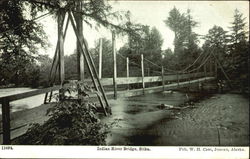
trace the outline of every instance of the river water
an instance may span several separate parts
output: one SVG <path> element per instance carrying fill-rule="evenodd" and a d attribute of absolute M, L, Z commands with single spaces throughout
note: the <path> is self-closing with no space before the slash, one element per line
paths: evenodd
<path fill-rule="evenodd" d="M 149 128 L 155 125 L 160 124 L 162 120 L 166 121 L 167 120 L 171 120 L 176 112 L 176 110 L 163 108 L 162 109 L 161 105 L 177 107 L 183 104 L 189 100 L 196 99 L 202 97 L 196 93 L 188 94 L 183 93 L 179 92 L 172 92 L 167 91 L 151 94 L 147 94 L 145 95 L 119 99 L 115 100 L 110 100 L 112 108 L 112 116 L 105 119 L 107 123 L 116 121 L 118 123 L 112 129 L 110 135 L 107 139 L 107 144 L 110 145 L 153 145 L 153 142 L 156 135 L 149 132 L 153 129 Z"/>

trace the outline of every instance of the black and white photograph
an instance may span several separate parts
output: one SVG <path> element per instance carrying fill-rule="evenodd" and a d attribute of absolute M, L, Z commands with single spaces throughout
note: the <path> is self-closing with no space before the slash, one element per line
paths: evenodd
<path fill-rule="evenodd" d="M 61 158 L 65 152 L 68 158 L 84 152 L 79 158 L 91 158 L 95 157 L 114 158 L 118 154 L 117 158 L 143 157 L 148 158 L 191 158 L 190 154 L 197 154 L 192 158 L 249 158 L 249 1 L 210 1 L 126 0 L 0 0 L 0 142 L 2 147 L 0 151 L 0 158 L 25 158 L 42 157 L 51 155 L 50 150 L 57 154 L 56 158 Z M 164 151 L 173 152 L 172 148 L 178 154 L 184 153 L 184 156 L 168 156 Z M 19 156 L 21 148 L 28 152 Z M 89 151 L 92 157 L 85 154 Z M 72 149 L 72 156 L 68 155 Z M 42 151 L 44 147 L 48 152 Z"/>

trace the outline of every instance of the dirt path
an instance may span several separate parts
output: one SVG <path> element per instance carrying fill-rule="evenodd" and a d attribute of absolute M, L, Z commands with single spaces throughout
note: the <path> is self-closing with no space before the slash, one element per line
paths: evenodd
<path fill-rule="evenodd" d="M 205 145 L 215 146 L 219 145 L 230 146 L 249 146 L 249 99 L 237 94 L 218 94 L 208 99 L 204 100 L 194 105 L 198 108 L 191 109 L 187 109 L 179 113 L 174 120 L 162 120 L 158 125 L 150 127 L 148 134 L 154 135 L 153 145 L 167 145 L 171 146 L 178 145 L 184 145 L 188 146 L 195 145 L 207 146 Z"/>

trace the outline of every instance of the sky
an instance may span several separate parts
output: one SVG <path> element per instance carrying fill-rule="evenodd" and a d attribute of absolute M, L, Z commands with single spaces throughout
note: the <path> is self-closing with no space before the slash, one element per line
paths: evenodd
<path fill-rule="evenodd" d="M 156 27 L 161 34 L 164 41 L 163 43 L 162 50 L 169 48 L 173 49 L 174 33 L 165 25 L 164 20 L 167 19 L 169 11 L 175 6 L 182 14 L 188 10 L 186 9 L 191 9 L 191 14 L 195 20 L 199 23 L 197 27 L 192 30 L 200 35 L 206 35 L 209 29 L 210 29 L 215 25 L 223 27 L 224 30 L 229 30 L 230 23 L 233 21 L 234 10 L 237 8 L 246 18 L 247 25 L 246 29 L 248 29 L 249 23 L 249 1 L 110 1 L 111 7 L 112 5 L 114 11 L 130 11 L 132 15 L 131 20 L 134 22 L 143 24 L 152 27 Z M 49 16 L 39 21 L 44 25 L 44 29 L 48 36 L 48 40 L 51 45 L 47 50 L 41 50 L 42 54 L 47 54 L 51 57 L 53 57 L 57 40 L 57 27 L 56 20 Z M 84 24 L 83 34 L 84 34 L 90 48 L 94 47 L 95 41 L 101 37 L 105 37 L 111 40 L 111 33 L 108 29 L 100 28 L 98 31 L 94 28 L 89 27 L 88 25 Z M 76 40 L 73 29 L 70 25 L 66 37 L 64 49 L 65 49 L 65 56 L 73 53 L 76 47 Z M 125 44 L 127 40 L 126 36 L 117 36 L 117 49 Z M 203 43 L 202 39 L 199 45 Z"/>

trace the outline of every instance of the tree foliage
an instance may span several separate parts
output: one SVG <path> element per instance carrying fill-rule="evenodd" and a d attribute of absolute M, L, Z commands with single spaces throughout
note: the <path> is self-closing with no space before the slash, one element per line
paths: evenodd
<path fill-rule="evenodd" d="M 0 74 L 0 84 L 14 83 L 17 85 L 22 81 L 26 81 L 25 77 L 29 71 L 34 73 L 38 71 L 32 68 L 35 62 L 35 58 L 39 47 L 47 47 L 46 41 L 46 37 L 41 24 L 37 23 L 36 21 L 30 20 L 25 15 L 30 13 L 22 1 L 17 0 L 9 1 L 3 1 L 0 7 L 0 17 L 1 21 L 0 30 L 1 30 L 0 37 L 0 42 L 1 46 L 0 51 L 0 69 L 3 70 Z"/>
<path fill-rule="evenodd" d="M 234 16 L 234 20 L 231 24 L 230 31 L 231 31 L 230 38 L 230 42 L 234 44 L 235 45 L 236 45 L 240 42 L 246 41 L 247 37 L 246 26 L 246 21 L 245 23 L 246 18 L 245 17 L 244 18 L 242 13 L 240 13 L 238 9 L 235 9 Z"/>
<path fill-rule="evenodd" d="M 161 48 L 163 43 L 163 39 L 159 31 L 154 27 L 150 30 L 150 31 L 148 35 L 147 34 L 144 48 L 143 52 L 144 52 L 145 57 L 157 63 L 159 63 L 155 61 L 159 61 L 157 60 L 161 59 Z"/>
<path fill-rule="evenodd" d="M 181 33 L 183 29 L 185 17 L 183 13 L 182 15 L 176 7 L 174 7 L 169 13 L 169 14 L 168 18 L 164 21 L 167 26 L 174 32 L 175 37 L 174 44 L 175 48 L 174 53 L 179 52 L 177 51 L 179 44 L 180 46 L 181 41 L 184 41 L 179 39 L 181 39 L 183 34 Z"/>
<path fill-rule="evenodd" d="M 229 45 L 230 51 L 228 60 L 227 65 L 228 65 L 227 69 L 232 79 L 237 79 L 235 84 L 240 85 L 244 88 L 244 87 L 248 86 L 249 72 L 248 73 L 249 67 L 249 60 L 248 62 L 249 54 L 249 38 L 247 42 L 247 39 L 246 22 L 245 23 L 246 18 L 244 18 L 242 13 L 240 13 L 236 8 L 234 15 L 234 19 L 232 23 L 231 23 L 229 35 L 230 39 L 230 43 Z"/>
<path fill-rule="evenodd" d="M 155 26 L 151 28 L 149 26 L 141 25 L 140 26 L 141 30 L 138 30 L 138 36 L 129 36 L 129 39 L 128 44 L 124 45 L 121 49 L 120 47 L 119 53 L 125 57 L 129 57 L 132 67 L 133 65 L 132 63 L 135 63 L 140 64 L 141 58 L 141 54 L 143 54 L 145 59 L 147 59 L 154 62 L 155 64 L 160 65 L 161 65 L 162 61 L 161 62 L 162 54 L 162 50 L 161 48 L 163 43 L 163 39 L 162 36 Z M 146 68 L 155 69 L 155 66 L 153 66 L 145 61 L 145 66 Z"/>
<path fill-rule="evenodd" d="M 169 48 L 165 50 L 164 50 L 162 54 L 163 54 L 164 58 L 163 59 L 163 64 L 165 68 L 173 70 L 177 70 L 175 69 L 179 66 L 177 62 L 175 61 L 178 61 L 178 58 L 176 54 L 174 54 L 174 52 Z M 165 72 L 167 73 L 166 70 Z"/>
<path fill-rule="evenodd" d="M 166 25 L 167 26 L 173 31 L 175 35 L 174 44 L 174 52 L 178 58 L 177 57 L 178 62 L 176 63 L 180 64 L 177 66 L 180 68 L 187 66 L 190 63 L 199 55 L 201 51 L 198 46 L 197 43 L 199 42 L 198 37 L 198 36 L 194 31 L 193 33 L 193 28 L 197 26 L 198 23 L 195 21 L 191 15 L 191 11 L 189 10 L 188 9 L 186 13 L 180 13 L 179 10 L 174 7 L 169 13 L 169 15 L 165 21 L 164 21 Z"/>
<path fill-rule="evenodd" d="M 205 42 L 203 45 L 203 51 L 206 53 L 213 53 L 221 64 L 224 69 L 231 80 L 232 84 L 238 87 L 243 88 L 248 88 L 248 68 L 249 70 L 248 62 L 249 48 L 247 40 L 246 23 L 242 13 L 240 13 L 236 8 L 234 15 L 234 19 L 230 27 L 229 26 L 230 31 L 225 31 L 222 27 L 216 26 L 210 29 L 205 37 Z M 218 78 L 225 79 L 224 74 L 219 69 Z M 217 59 L 213 59 L 214 63 Z"/>
<path fill-rule="evenodd" d="M 112 46 L 112 42 L 106 38 L 102 38 L 102 76 L 105 77 L 113 77 L 113 57 Z M 99 65 L 99 52 L 100 42 L 99 40 L 95 42 L 95 46 L 91 51 L 92 55 L 95 63 L 98 69 Z M 119 61 L 118 63 L 117 61 L 118 65 L 120 65 Z"/>
<path fill-rule="evenodd" d="M 217 57 L 219 61 L 223 61 L 221 60 L 226 56 L 228 49 L 228 44 L 229 40 L 228 38 L 227 31 L 223 31 L 225 30 L 221 27 L 219 26 L 214 26 L 213 28 L 209 29 L 208 33 L 205 37 L 205 43 L 203 45 L 203 50 L 206 52 L 212 51 Z"/>

